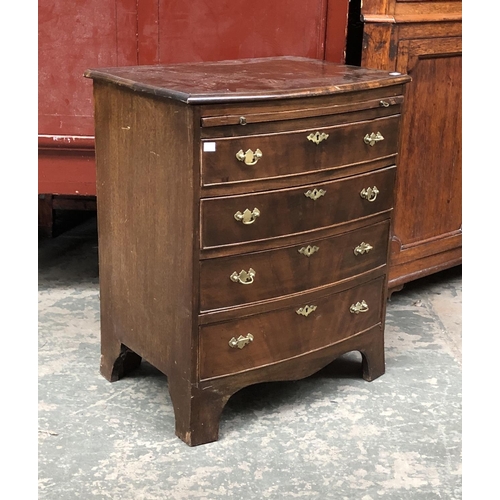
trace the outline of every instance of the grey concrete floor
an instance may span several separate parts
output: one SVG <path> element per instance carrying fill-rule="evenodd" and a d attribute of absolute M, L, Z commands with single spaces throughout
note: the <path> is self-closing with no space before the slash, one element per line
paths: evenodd
<path fill-rule="evenodd" d="M 461 341 L 462 295 L 461 266 L 411 283 L 388 302 L 386 337 L 386 374 L 369 384 L 360 377 L 361 356 L 356 352 L 346 354 L 312 377 L 296 382 L 258 384 L 234 394 L 223 412 L 218 442 L 191 448 L 174 436 L 174 419 L 165 376 L 144 361 L 137 371 L 112 385 L 99 375 L 99 302 L 96 222 L 94 217 L 53 239 L 39 242 L 39 269 L 38 462 L 39 498 L 58 500 L 83 499 L 128 499 L 133 500 L 180 499 L 286 499 L 293 498 L 353 500 L 462 499 L 462 385 Z"/>

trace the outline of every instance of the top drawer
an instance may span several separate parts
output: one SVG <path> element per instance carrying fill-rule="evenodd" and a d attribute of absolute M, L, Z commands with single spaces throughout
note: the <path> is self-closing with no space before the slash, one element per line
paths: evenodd
<path fill-rule="evenodd" d="M 202 140 L 201 155 L 202 182 L 205 186 L 312 172 L 375 159 L 397 154 L 400 114 L 387 117 L 336 126 L 328 126 L 330 118 L 326 117 L 316 120 L 316 127 L 286 132 Z"/>

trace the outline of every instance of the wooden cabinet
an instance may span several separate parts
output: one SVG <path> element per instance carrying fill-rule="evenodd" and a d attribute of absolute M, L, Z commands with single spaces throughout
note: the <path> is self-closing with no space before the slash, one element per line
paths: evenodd
<path fill-rule="evenodd" d="M 405 111 L 401 131 L 402 137 L 395 197 L 394 230 L 391 246 L 391 267 L 389 275 L 389 287 L 396 290 L 406 282 L 461 263 L 461 201 L 462 189 L 461 178 L 462 125 L 461 72 L 461 1 L 364 0 L 361 9 L 364 29 L 361 66 L 408 73 L 413 80 L 405 89 Z"/>
<path fill-rule="evenodd" d="M 286 57 L 160 66 L 141 66 L 89 70 L 86 74 L 94 80 L 101 313 L 101 373 L 112 382 L 145 359 L 166 374 L 175 414 L 177 435 L 191 446 L 217 440 L 220 414 L 229 397 L 241 388 L 258 382 L 299 379 L 312 374 L 346 351 L 361 351 L 363 377 L 370 381 L 384 373 L 384 329 L 387 283 L 387 261 L 403 93 L 408 77 L 303 58 Z"/>

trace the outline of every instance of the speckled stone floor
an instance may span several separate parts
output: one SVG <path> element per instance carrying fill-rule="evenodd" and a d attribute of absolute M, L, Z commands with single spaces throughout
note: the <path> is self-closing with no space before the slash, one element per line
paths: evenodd
<path fill-rule="evenodd" d="M 222 415 L 219 442 L 190 448 L 176 437 L 166 378 L 146 361 L 132 374 L 112 385 L 99 375 L 99 307 L 97 241 L 94 217 L 51 240 L 39 240 L 39 498 L 55 500 L 88 499 L 158 500 L 278 499 L 395 500 L 459 500 L 462 494 L 461 300 L 461 267 L 454 268 L 409 284 L 389 300 L 386 333 L 386 374 L 369 384 L 360 377 L 361 358 L 358 352 L 348 353 L 312 377 L 295 382 L 261 384 L 244 389 L 231 398 Z"/>

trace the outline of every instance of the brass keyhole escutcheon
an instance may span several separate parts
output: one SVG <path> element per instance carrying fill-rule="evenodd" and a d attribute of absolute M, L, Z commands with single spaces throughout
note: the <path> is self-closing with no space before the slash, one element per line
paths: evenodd
<path fill-rule="evenodd" d="M 361 198 L 365 199 L 370 202 L 372 202 L 376 199 L 379 192 L 378 188 L 375 185 L 372 189 L 372 187 L 364 188 L 360 193 Z"/>
<path fill-rule="evenodd" d="M 326 194 L 326 191 L 322 189 L 312 189 L 314 190 L 309 190 L 304 193 L 305 196 L 313 200 L 314 201 L 318 199 Z"/>
<path fill-rule="evenodd" d="M 248 208 L 242 213 L 239 211 L 234 214 L 234 218 L 239 222 L 241 222 L 246 225 L 253 224 L 257 218 L 258 217 L 260 216 L 260 211 L 256 208 L 254 208 L 251 212 Z"/>
<path fill-rule="evenodd" d="M 317 309 L 317 306 L 315 305 L 307 305 L 305 306 L 300 308 L 295 312 L 299 315 L 302 315 L 306 317 L 308 316 Z"/>
<path fill-rule="evenodd" d="M 308 140 L 316 144 L 318 144 L 325 140 L 329 137 L 329 134 L 322 132 L 318 131 L 314 133 L 310 133 L 307 137 Z"/>
<path fill-rule="evenodd" d="M 369 309 L 369 308 L 365 300 L 360 301 L 362 302 L 357 302 L 356 304 L 352 304 L 350 307 L 350 312 L 353 314 L 366 313 Z"/>
<path fill-rule="evenodd" d="M 234 272 L 232 273 L 230 277 L 231 281 L 238 283 L 238 282 L 245 285 L 251 284 L 255 281 L 254 280 L 256 273 L 252 268 L 249 268 L 248 272 L 244 270 L 240 271 L 240 273 Z"/>
<path fill-rule="evenodd" d="M 308 245 L 307 247 L 302 247 L 297 251 L 301 254 L 307 256 L 305 257 L 309 257 L 319 250 L 319 247 L 315 246 Z"/>
<path fill-rule="evenodd" d="M 241 349 L 247 345 L 254 340 L 253 334 L 249 333 L 245 336 L 245 337 L 241 335 L 237 338 L 233 337 L 229 340 L 229 346 L 233 348 L 237 348 Z"/>
<path fill-rule="evenodd" d="M 255 164 L 262 158 L 263 154 L 260 149 L 256 149 L 255 152 L 249 149 L 244 153 L 243 150 L 239 150 L 236 154 L 236 158 L 240 161 L 244 162 L 245 164 L 250 166 Z"/>
<path fill-rule="evenodd" d="M 384 138 L 379 131 L 376 133 L 366 134 L 363 140 L 364 140 L 365 144 L 369 145 L 373 147 L 376 143 L 381 141 L 385 139 Z"/>

